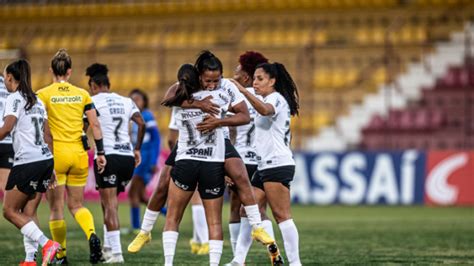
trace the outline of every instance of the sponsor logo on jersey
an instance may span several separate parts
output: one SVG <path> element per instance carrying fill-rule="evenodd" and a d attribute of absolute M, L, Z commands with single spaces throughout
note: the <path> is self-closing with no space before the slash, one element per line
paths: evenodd
<path fill-rule="evenodd" d="M 126 151 L 130 151 L 131 149 L 130 144 L 126 143 L 128 144 L 115 144 L 113 148 L 115 150 Z"/>
<path fill-rule="evenodd" d="M 21 101 L 22 100 L 16 99 L 15 100 L 13 104 L 13 112 L 17 112 L 19 107 L 19 105 Z"/>
<path fill-rule="evenodd" d="M 65 104 L 74 103 L 78 103 L 82 102 L 82 96 L 53 96 L 50 98 L 50 102 L 54 104 Z"/>
<path fill-rule="evenodd" d="M 208 156 L 212 156 L 213 152 L 213 148 L 211 147 L 207 147 L 209 148 L 193 148 L 189 149 L 186 153 L 188 155 Z"/>
<path fill-rule="evenodd" d="M 251 151 L 249 151 L 245 154 L 245 158 L 253 159 L 257 157 L 256 153 Z"/>
<path fill-rule="evenodd" d="M 218 195 L 221 189 L 222 188 L 217 187 L 219 188 L 206 189 L 205 192 L 205 193 L 214 195 Z"/>
<path fill-rule="evenodd" d="M 425 202 L 428 204 L 442 205 L 463 204 L 474 204 L 474 198 L 473 174 L 474 164 L 474 152 L 443 152 L 432 152 L 428 154 L 427 173 L 425 183 Z"/>
<path fill-rule="evenodd" d="M 67 86 L 60 86 L 59 88 L 58 86 L 58 91 L 67 92 L 69 92 L 69 87 Z"/>

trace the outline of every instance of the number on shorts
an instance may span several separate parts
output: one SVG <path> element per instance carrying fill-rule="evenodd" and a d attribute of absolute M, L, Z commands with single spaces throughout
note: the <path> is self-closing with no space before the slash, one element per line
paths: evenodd
<path fill-rule="evenodd" d="M 31 119 L 35 129 L 35 145 L 41 145 L 43 144 L 43 140 L 41 138 L 41 132 L 43 129 L 44 120 L 42 117 L 38 118 L 36 117 L 32 117 Z"/>
<path fill-rule="evenodd" d="M 115 128 L 114 132 L 115 138 L 115 142 L 120 142 L 119 131 L 120 128 L 123 122 L 123 121 L 122 117 L 114 117 L 112 118 L 113 122 L 118 122 Z"/>

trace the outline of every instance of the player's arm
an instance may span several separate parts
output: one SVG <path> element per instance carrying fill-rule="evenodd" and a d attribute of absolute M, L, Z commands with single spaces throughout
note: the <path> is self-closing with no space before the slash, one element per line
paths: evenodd
<path fill-rule="evenodd" d="M 150 119 L 147 119 L 146 124 L 146 130 L 150 135 L 150 157 L 151 155 L 150 166 L 151 172 L 154 173 L 156 172 L 156 164 L 158 160 L 160 147 L 160 135 L 157 126 L 155 118 L 150 113 Z"/>
<path fill-rule="evenodd" d="M 218 115 L 220 111 L 219 106 L 211 101 L 212 97 L 213 96 L 209 96 L 201 100 L 197 100 L 193 99 L 183 101 L 183 102 L 180 107 L 187 109 L 194 108 L 200 109 L 204 112 L 211 114 Z M 162 103 L 165 102 L 175 96 L 178 88 L 178 84 L 174 84 L 169 88 L 168 89 L 163 99 Z"/>
<path fill-rule="evenodd" d="M 167 141 L 169 149 L 172 150 L 176 144 L 178 137 L 179 131 L 175 129 L 170 129 L 169 132 L 168 141 Z"/>
<path fill-rule="evenodd" d="M 45 119 L 44 121 L 43 128 L 43 135 L 45 143 L 48 145 L 49 150 L 53 153 L 53 140 L 49 125 L 48 120 L 49 119 Z"/>
<path fill-rule="evenodd" d="M 3 140 L 13 129 L 17 121 L 17 118 L 13 115 L 8 115 L 4 117 L 4 122 L 3 126 L 0 129 L 0 140 Z"/>
<path fill-rule="evenodd" d="M 223 118 L 217 118 L 213 116 L 206 116 L 202 122 L 197 125 L 197 129 L 203 132 L 211 131 L 218 127 L 233 126 L 237 126 L 246 124 L 250 123 L 250 117 L 248 109 L 246 103 L 242 101 L 229 109 L 229 110 L 235 114 L 232 116 L 227 116 Z"/>
<path fill-rule="evenodd" d="M 93 104 L 89 103 L 85 108 L 85 113 L 87 117 L 87 119 L 92 130 L 96 147 L 97 160 L 96 160 L 98 167 L 99 173 L 102 173 L 104 171 L 106 163 L 105 153 L 104 149 L 102 133 L 96 111 Z"/>
<path fill-rule="evenodd" d="M 131 116 L 132 121 L 136 123 L 138 127 L 136 143 L 134 148 L 135 166 L 135 167 L 139 165 L 141 162 L 141 156 L 140 151 L 143 140 L 145 133 L 145 122 L 140 112 L 136 112 Z"/>
<path fill-rule="evenodd" d="M 237 87 L 239 90 L 247 99 L 252 105 L 259 114 L 263 116 L 270 116 L 274 114 L 275 114 L 275 110 L 272 104 L 266 103 L 262 101 L 246 89 L 236 81 L 232 79 L 230 79 Z"/>

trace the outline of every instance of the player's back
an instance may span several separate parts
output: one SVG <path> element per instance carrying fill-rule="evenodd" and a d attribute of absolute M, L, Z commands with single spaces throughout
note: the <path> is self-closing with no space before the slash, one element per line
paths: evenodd
<path fill-rule="evenodd" d="M 83 116 L 84 112 L 93 107 L 92 100 L 88 92 L 67 82 L 56 82 L 36 92 L 45 105 L 48 113 L 49 123 L 54 141 L 69 142 L 80 142 L 83 128 Z"/>
<path fill-rule="evenodd" d="M 121 96 L 115 93 L 100 93 L 91 97 L 99 114 L 98 118 L 101 126 L 104 142 L 104 148 L 107 154 L 111 154 L 128 155 L 133 156 L 131 142 L 130 144 L 129 123 L 133 114 L 140 111 L 138 109 L 131 99 L 126 97 Z"/>

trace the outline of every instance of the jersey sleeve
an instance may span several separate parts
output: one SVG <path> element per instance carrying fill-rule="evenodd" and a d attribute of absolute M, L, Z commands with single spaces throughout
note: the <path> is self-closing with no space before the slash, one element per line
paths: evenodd
<path fill-rule="evenodd" d="M 133 101 L 133 100 L 129 98 L 130 99 L 128 99 L 131 106 L 130 117 L 129 116 L 130 120 L 135 113 L 140 113 L 140 111 L 136 105 Z"/>
<path fill-rule="evenodd" d="M 16 93 L 8 96 L 6 102 L 4 117 L 11 115 L 15 116 L 17 119 L 19 116 L 20 111 L 21 107 L 20 105 L 21 103 L 21 99 L 18 98 L 20 94 Z"/>
<path fill-rule="evenodd" d="M 177 107 L 173 107 L 172 110 L 170 120 L 170 124 L 169 122 L 168 128 L 172 130 L 179 130 L 178 127 L 176 119 L 177 111 L 178 110 Z"/>
<path fill-rule="evenodd" d="M 227 80 L 225 80 L 224 87 L 225 85 L 225 89 L 229 95 L 231 99 L 231 106 L 233 107 L 238 104 L 244 101 L 245 97 L 238 89 L 235 84 Z"/>
<path fill-rule="evenodd" d="M 283 105 L 281 102 L 281 100 L 277 93 L 273 93 L 269 95 L 264 99 L 264 101 L 265 103 L 270 104 L 273 106 L 275 112 L 274 113 L 272 116 L 273 117 L 277 115 Z"/>
<path fill-rule="evenodd" d="M 92 98 L 88 93 L 84 91 L 84 96 L 83 94 L 84 100 L 83 99 L 84 105 L 84 112 L 89 111 L 87 110 L 95 109 L 95 107 Z"/>

